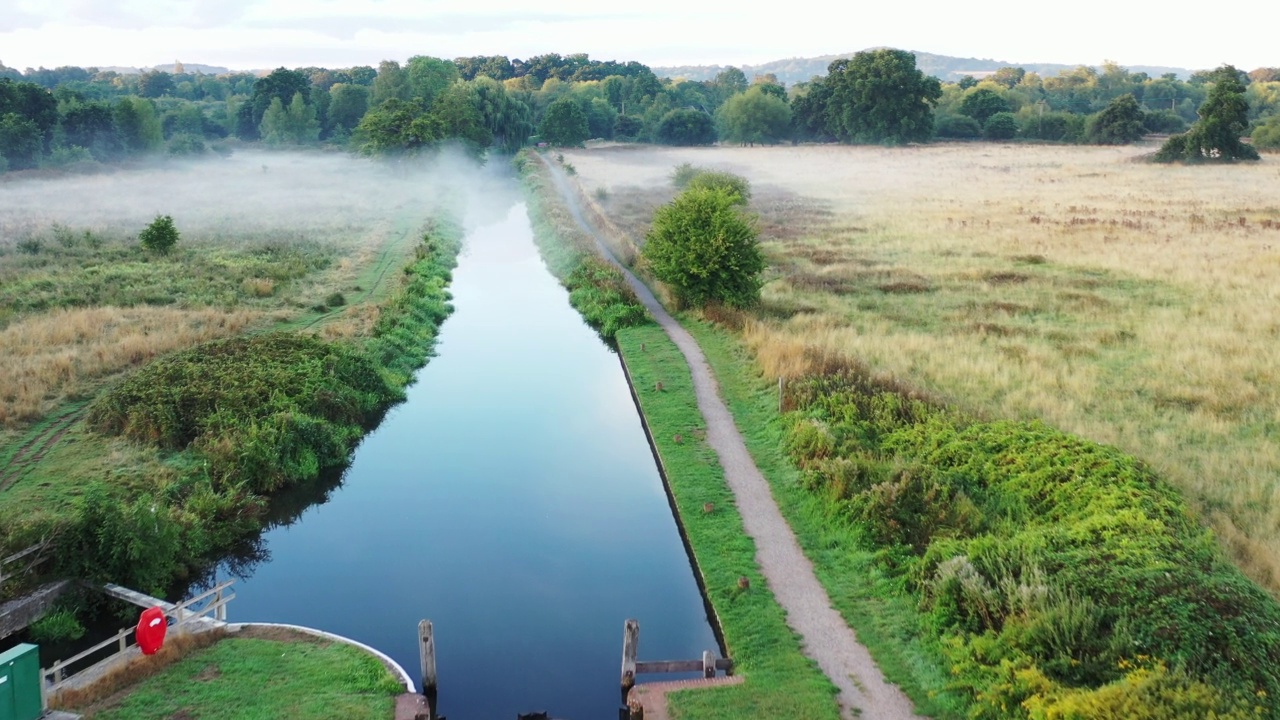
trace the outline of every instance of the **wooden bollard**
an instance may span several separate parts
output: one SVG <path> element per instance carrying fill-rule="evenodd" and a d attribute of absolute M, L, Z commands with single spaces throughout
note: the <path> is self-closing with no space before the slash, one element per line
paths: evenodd
<path fill-rule="evenodd" d="M 704 678 L 710 679 L 715 677 L 716 672 L 715 659 L 710 650 L 704 650 L 702 657 L 703 669 Z"/>
<path fill-rule="evenodd" d="M 637 620 L 627 619 L 624 625 L 624 640 L 621 673 L 621 684 L 622 702 L 626 703 L 629 690 L 635 685 L 638 638 L 639 628 Z"/>
<path fill-rule="evenodd" d="M 422 691 L 427 700 L 428 710 L 428 717 L 432 720 L 436 719 L 436 702 L 438 694 L 438 679 L 432 621 L 425 620 L 420 621 L 418 628 L 420 656 L 422 672 Z"/>

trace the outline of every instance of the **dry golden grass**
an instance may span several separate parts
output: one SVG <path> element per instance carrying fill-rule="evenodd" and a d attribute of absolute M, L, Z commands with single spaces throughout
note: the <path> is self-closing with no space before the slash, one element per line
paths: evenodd
<path fill-rule="evenodd" d="M 687 162 L 736 172 L 752 180 L 771 267 L 759 312 L 741 322 L 744 336 L 769 374 L 794 377 L 812 370 L 814 361 L 837 353 L 989 417 L 1042 418 L 1057 427 L 1129 450 L 1155 467 L 1196 501 L 1243 569 L 1274 592 L 1280 591 L 1280 265 L 1280 164 L 1270 158 L 1255 164 L 1224 167 L 1166 167 L 1133 161 L 1148 149 L 955 144 L 901 149 L 835 147 L 676 149 L 611 149 L 565 152 L 586 188 L 606 187 L 605 211 L 633 234 L 640 228 L 636 203 L 652 199 L 677 163 Z"/>
<path fill-rule="evenodd" d="M 26 316 L 0 330 L 0 425 L 9 426 L 36 419 L 64 399 L 85 394 L 102 378 L 135 366 L 162 354 L 240 332 L 263 315 L 260 311 L 190 310 L 150 307 L 120 308 L 102 307 L 83 309 L 64 309 Z"/>
<path fill-rule="evenodd" d="M 167 639 L 159 651 L 149 657 L 141 655 L 124 664 L 111 669 L 90 685 L 82 688 L 66 688 L 49 699 L 49 706 L 56 709 L 77 709 L 90 711 L 99 706 L 106 706 L 137 684 L 196 652 L 212 646 L 227 637 L 228 633 L 223 627 L 200 632 L 176 632 Z"/>

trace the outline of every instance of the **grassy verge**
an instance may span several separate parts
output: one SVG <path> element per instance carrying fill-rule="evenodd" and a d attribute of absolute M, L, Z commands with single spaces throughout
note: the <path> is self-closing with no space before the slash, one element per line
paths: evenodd
<path fill-rule="evenodd" d="M 801 488 L 798 471 L 783 451 L 786 426 L 779 413 L 777 385 L 763 377 L 747 349 L 729 332 L 688 313 L 679 318 L 683 326 L 695 337 L 715 375 L 722 395 L 758 468 L 770 483 L 773 495 L 835 606 L 871 653 L 887 679 L 902 688 L 922 713 L 939 718 L 960 718 L 967 702 L 950 688 L 952 679 L 943 667 L 939 645 L 920 633 L 915 600 L 906 593 L 900 580 L 887 574 L 877 565 L 877 549 L 869 546 L 856 528 L 841 520 L 821 498 Z"/>
<path fill-rule="evenodd" d="M 392 715 L 395 697 L 404 689 L 379 660 L 356 648 L 341 643 L 293 641 L 230 637 L 189 655 L 152 676 L 104 701 L 80 709 L 87 717 L 102 720 L 122 719 L 207 718 L 343 718 L 384 720 Z"/>
<path fill-rule="evenodd" d="M 670 701 L 679 718 L 714 720 L 720 718 L 769 717 L 818 719 L 839 717 L 834 687 L 801 651 L 798 639 L 786 624 L 784 612 L 773 597 L 756 565 L 754 541 L 747 537 L 713 450 L 705 442 L 705 425 L 696 404 L 690 373 L 682 355 L 660 327 L 652 325 L 621 330 L 617 335 L 618 348 L 626 362 L 637 397 L 661 459 L 685 529 L 738 674 L 745 676 L 744 685 L 676 694 Z M 739 586 L 739 578 L 747 578 L 748 588 Z"/>
<path fill-rule="evenodd" d="M 551 183 L 540 159 L 531 151 L 526 150 L 517 155 L 516 166 L 520 173 L 534 231 L 535 242 L 548 268 L 570 292 L 570 303 L 584 318 L 606 338 L 611 338 L 622 328 L 651 323 L 652 319 L 618 270 L 597 254 L 594 241 L 576 225 Z"/>

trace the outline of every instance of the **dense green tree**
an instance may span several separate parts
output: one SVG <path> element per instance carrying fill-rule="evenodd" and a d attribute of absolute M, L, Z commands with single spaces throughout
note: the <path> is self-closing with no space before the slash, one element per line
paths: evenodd
<path fill-rule="evenodd" d="M 960 104 L 958 109 L 961 114 L 974 118 L 978 123 L 984 125 L 990 117 L 998 113 L 1011 112 L 1012 108 L 1007 100 L 998 93 L 988 88 L 980 87 L 975 87 L 966 92 Z"/>
<path fill-rule="evenodd" d="M 1280 115 L 1273 115 L 1266 122 L 1254 129 L 1251 140 L 1255 148 L 1270 150 L 1280 150 Z"/>
<path fill-rule="evenodd" d="M 436 117 L 424 113 L 418 104 L 392 98 L 366 114 L 357 127 L 354 137 L 357 146 L 362 153 L 370 155 L 413 153 L 434 147 L 443 137 L 443 131 Z"/>
<path fill-rule="evenodd" d="M 587 117 L 590 137 L 594 138 L 611 139 L 614 135 L 614 125 L 618 114 L 613 108 L 608 101 L 601 97 L 589 99 L 583 108 Z"/>
<path fill-rule="evenodd" d="M 978 121 L 966 115 L 947 115 L 939 115 L 936 121 L 935 133 L 938 137 L 954 139 L 970 139 L 982 137 L 982 128 Z"/>
<path fill-rule="evenodd" d="M 281 67 L 254 82 L 252 96 L 248 105 L 252 107 L 252 121 L 255 128 L 261 123 L 262 119 L 273 99 L 279 99 L 282 104 L 287 106 L 295 95 L 302 92 L 308 98 L 310 91 L 310 78 L 302 72 Z"/>
<path fill-rule="evenodd" d="M 7 113 L 0 116 L 0 156 L 6 159 L 8 169 L 22 169 L 35 167 L 42 153 L 43 145 L 40 131 L 35 122 L 16 113 Z"/>
<path fill-rule="evenodd" d="M 740 69 L 731 66 L 719 72 L 712 81 L 712 85 L 717 89 L 721 97 L 721 102 L 738 93 L 745 92 L 748 86 L 748 80 L 745 75 Z"/>
<path fill-rule="evenodd" d="M 330 102 L 328 115 L 331 128 L 335 130 L 341 128 L 344 133 L 350 133 L 358 124 L 369 108 L 369 88 L 361 85 L 344 83 L 337 83 L 329 90 Z"/>
<path fill-rule="evenodd" d="M 170 73 L 155 70 L 142 73 L 139 77 L 137 91 L 140 96 L 148 98 L 157 98 L 169 95 L 173 95 L 176 91 L 176 86 Z"/>
<path fill-rule="evenodd" d="M 717 137 L 714 119 L 707 113 L 691 109 L 674 109 L 663 115 L 655 130 L 655 141 L 665 144 L 683 146 L 708 145 L 713 144 Z"/>
<path fill-rule="evenodd" d="M 836 139 L 828 128 L 828 117 L 827 113 L 830 102 L 831 87 L 820 78 L 816 78 L 812 81 L 798 85 L 794 96 L 791 100 L 792 120 L 795 137 L 800 139 L 825 142 Z"/>
<path fill-rule="evenodd" d="M 1135 97 L 1131 94 L 1126 94 L 1115 99 L 1102 111 L 1089 119 L 1086 132 L 1086 140 L 1093 144 L 1114 145 L 1129 144 L 1141 138 L 1145 133 L 1143 113 Z"/>
<path fill-rule="evenodd" d="M 685 191 L 672 202 L 656 211 L 641 254 L 656 277 L 670 287 L 681 305 L 702 306 L 712 303 L 721 303 L 736 307 L 747 307 L 758 301 L 761 282 L 760 275 L 767 265 L 758 245 L 758 235 L 753 222 L 742 214 L 737 206 L 737 195 L 722 189 L 694 188 Z"/>
<path fill-rule="evenodd" d="M 857 53 L 853 58 L 836 60 L 830 65 L 828 78 L 823 82 L 831 87 L 826 111 L 827 127 L 838 139 L 847 142 L 898 144 L 927 141 L 933 133 L 933 105 L 941 95 L 941 86 L 937 79 L 927 76 L 916 68 L 914 55 L 902 50 L 881 49 Z"/>
<path fill-rule="evenodd" d="M 534 131 L 533 112 L 530 104 L 515 93 L 508 93 L 503 84 L 487 76 L 481 75 L 471 83 L 475 93 L 477 106 L 485 126 L 493 137 L 493 143 L 504 152 L 513 153 L 525 145 Z"/>
<path fill-rule="evenodd" d="M 168 254 L 180 239 L 180 235 L 171 216 L 165 215 L 156 217 L 139 235 L 139 240 L 143 247 L 150 251 L 160 254 Z"/>
<path fill-rule="evenodd" d="M 576 147 L 582 145 L 589 136 L 589 129 L 587 117 L 577 102 L 569 98 L 562 98 L 549 105 L 539 126 L 539 135 L 543 141 L 556 146 Z"/>
<path fill-rule="evenodd" d="M 726 141 L 747 144 L 773 144 L 787 139 L 791 130 L 791 110 L 787 103 L 773 94 L 765 91 L 764 87 L 778 87 L 755 85 L 743 93 L 732 97 L 720 108 L 721 138 Z"/>
<path fill-rule="evenodd" d="M 91 102 L 70 104 L 63 110 L 61 122 L 62 135 L 66 144 L 88 149 L 95 158 L 101 161 L 106 160 L 118 154 L 121 148 L 115 125 L 111 107 L 107 102 Z"/>
<path fill-rule="evenodd" d="M 380 106 L 388 100 L 395 99 L 408 101 L 412 96 L 407 74 L 397 61 L 382 61 L 379 65 L 376 77 L 373 82 L 370 103 L 374 106 Z"/>
<path fill-rule="evenodd" d="M 270 145 L 281 145 L 290 142 L 288 110 L 278 98 L 273 98 L 259 126 L 259 137 L 266 143 Z"/>
<path fill-rule="evenodd" d="M 408 85 L 409 99 L 421 99 L 424 106 L 429 108 L 438 96 L 459 79 L 458 69 L 452 62 L 429 56 L 414 56 L 407 61 L 404 71 Z"/>
<path fill-rule="evenodd" d="M 636 139 L 643 130 L 644 124 L 642 119 L 634 116 L 619 114 L 615 120 L 614 131 L 614 137 L 617 139 Z"/>
<path fill-rule="evenodd" d="M 443 136 L 449 138 L 456 138 L 462 141 L 473 155 L 479 156 L 493 143 L 494 137 L 478 107 L 479 101 L 478 93 L 471 84 L 458 80 L 437 95 L 431 111 L 440 124 Z"/>
<path fill-rule="evenodd" d="M 377 75 L 377 70 L 369 66 L 356 66 L 348 70 L 348 75 L 350 76 L 352 84 L 368 87 L 372 87 Z"/>
<path fill-rule="evenodd" d="M 1020 84 L 1026 75 L 1025 69 L 1018 67 L 1005 67 L 998 70 L 990 76 L 989 80 L 1005 87 L 1011 89 Z"/>
<path fill-rule="evenodd" d="M 50 137 L 58 121 L 58 101 L 53 94 L 43 87 L 32 82 L 15 82 L 3 77 L 0 81 L 0 115 L 13 113 L 34 123 L 41 135 L 42 141 Z"/>
<path fill-rule="evenodd" d="M 1018 123 L 1014 114 L 1006 111 L 997 113 L 989 117 L 983 129 L 983 136 L 990 140 L 1007 140 L 1015 137 L 1018 130 Z"/>
<path fill-rule="evenodd" d="M 137 97 L 125 97 L 118 100 L 113 110 L 113 118 L 117 134 L 123 147 L 130 152 L 145 152 L 158 149 L 164 140 L 161 123 L 150 101 Z"/>
<path fill-rule="evenodd" d="M 957 82 L 958 87 L 963 90 L 967 90 L 978 85 L 978 80 L 970 75 L 963 75 Z"/>
<path fill-rule="evenodd" d="M 1200 118 L 1187 133 L 1171 137 L 1156 155 L 1156 160 L 1164 162 L 1189 162 L 1253 160 L 1259 159 L 1257 150 L 1239 140 L 1248 127 L 1248 104 L 1245 98 L 1245 85 L 1239 80 L 1240 72 L 1230 65 L 1225 65 L 1208 74 L 1213 83 L 1207 99 L 1199 110 Z"/>

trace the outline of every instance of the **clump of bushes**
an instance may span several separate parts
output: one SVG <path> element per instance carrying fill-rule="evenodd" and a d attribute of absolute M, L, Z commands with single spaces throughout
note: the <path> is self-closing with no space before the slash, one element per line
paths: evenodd
<path fill-rule="evenodd" d="M 1210 533 L 1197 522 L 1175 491 L 1131 456 L 1033 422 L 979 422 L 903 392 L 878 386 L 858 371 L 794 382 L 787 451 L 802 471 L 802 484 L 878 549 L 881 567 L 917 597 L 922 632 L 935 638 L 957 688 L 971 700 L 970 718 L 1179 717 L 1280 717 L 1280 675 L 1280 606 L 1225 559 Z"/>
<path fill-rule="evenodd" d="M 696 188 L 723 190 L 735 195 L 739 198 L 738 204 L 746 205 L 751 197 L 750 183 L 746 178 L 732 173 L 707 169 L 686 162 L 674 167 L 671 177 L 673 186 L 681 190 Z"/>
<path fill-rule="evenodd" d="M 563 284 L 570 292 L 570 303 L 584 318 L 588 323 L 606 337 L 612 337 L 621 329 L 650 322 L 651 318 L 619 270 L 598 257 L 586 257 L 564 279 Z"/>
<path fill-rule="evenodd" d="M 92 428 L 177 451 L 190 447 L 209 460 L 210 472 L 227 483 L 247 481 L 254 492 L 271 492 L 287 484 L 315 476 L 321 468 L 344 462 L 349 449 L 381 407 L 401 397 L 401 389 L 394 387 L 369 355 L 350 345 L 329 343 L 307 334 L 276 332 L 212 342 L 154 361 L 101 396 L 91 406 L 87 420 Z"/>

